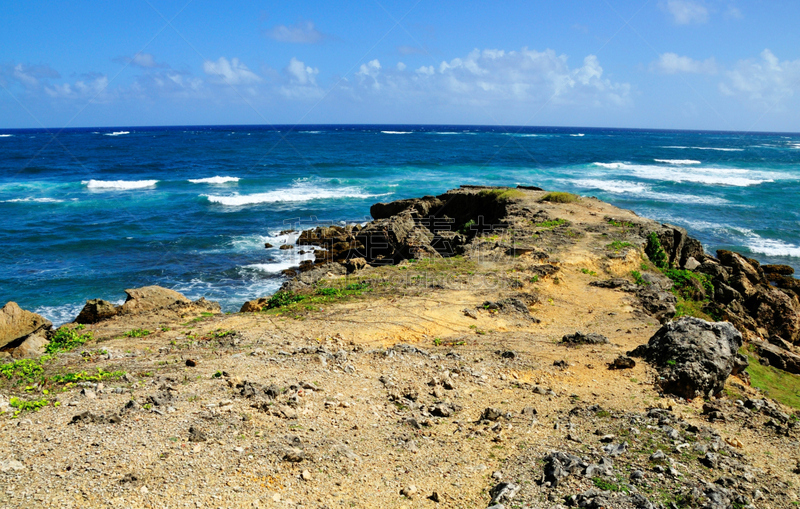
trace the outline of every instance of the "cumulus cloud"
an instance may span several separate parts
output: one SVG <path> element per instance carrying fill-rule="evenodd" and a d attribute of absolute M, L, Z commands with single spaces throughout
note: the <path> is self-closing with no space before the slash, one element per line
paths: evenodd
<path fill-rule="evenodd" d="M 316 84 L 316 76 L 319 72 L 319 70 L 306 65 L 302 62 L 293 57 L 290 62 L 286 70 L 291 77 L 292 81 L 301 85 Z"/>
<path fill-rule="evenodd" d="M 40 87 L 43 81 L 60 78 L 59 73 L 47 65 L 30 65 L 18 63 L 0 67 L 0 83 L 5 84 L 11 82 L 17 83 L 28 89 L 35 89 Z"/>
<path fill-rule="evenodd" d="M 301 21 L 294 25 L 278 25 L 264 32 L 266 36 L 277 41 L 282 42 L 300 44 L 313 44 L 321 42 L 328 37 L 316 29 L 313 22 L 309 21 Z"/>
<path fill-rule="evenodd" d="M 726 73 L 726 81 L 720 83 L 720 90 L 724 95 L 746 97 L 758 106 L 771 105 L 791 97 L 800 86 L 800 60 L 788 61 L 780 61 L 769 49 L 765 49 L 758 59 L 740 60 L 734 68 Z"/>
<path fill-rule="evenodd" d="M 121 63 L 138 67 L 145 69 L 158 68 L 162 68 L 169 67 L 165 64 L 156 62 L 155 57 L 149 53 L 143 53 L 139 52 L 131 57 L 124 56 L 114 59 L 115 62 Z"/>
<path fill-rule="evenodd" d="M 699 24 L 704 23 L 708 20 L 709 14 L 708 9 L 702 4 L 698 2 L 689 0 L 667 0 L 666 4 L 662 4 L 662 7 L 672 16 L 675 23 L 682 25 L 692 24 L 694 23 Z"/>
<path fill-rule="evenodd" d="M 402 45 L 397 47 L 397 51 L 402 55 L 408 55 L 425 54 L 429 53 L 423 48 L 418 46 Z"/>
<path fill-rule="evenodd" d="M 660 55 L 658 60 L 652 63 L 650 67 L 652 71 L 667 74 L 689 73 L 700 74 L 715 74 L 717 71 L 717 65 L 713 57 L 703 61 L 695 60 L 686 56 L 680 56 L 675 53 L 665 53 Z"/>
<path fill-rule="evenodd" d="M 91 100 L 94 102 L 108 102 L 113 98 L 107 89 L 109 85 L 109 80 L 106 75 L 98 74 L 90 74 L 72 83 L 53 84 L 44 88 L 45 93 L 52 98 L 56 99 L 83 100 Z"/>
<path fill-rule="evenodd" d="M 234 58 L 229 61 L 225 57 L 221 57 L 215 62 L 207 60 L 203 62 L 203 69 L 205 73 L 227 84 L 231 85 L 250 84 L 262 81 L 262 78 L 253 72 L 244 64 L 240 62 L 238 58 Z"/>

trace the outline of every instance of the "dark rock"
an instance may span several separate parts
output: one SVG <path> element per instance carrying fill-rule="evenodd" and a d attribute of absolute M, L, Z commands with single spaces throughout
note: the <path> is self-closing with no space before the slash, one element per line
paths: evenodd
<path fill-rule="evenodd" d="M 75 323 L 82 324 L 94 324 L 112 317 L 118 313 L 119 309 L 111 302 L 101 299 L 93 299 L 87 301 L 84 307 L 74 321 Z"/>
<path fill-rule="evenodd" d="M 745 306 L 758 323 L 767 330 L 769 334 L 777 335 L 795 344 L 800 338 L 800 314 L 793 300 L 785 292 L 770 286 L 760 286 L 755 289 L 751 298 L 747 300 Z"/>
<path fill-rule="evenodd" d="M 294 246 L 290 244 L 283 244 L 278 248 L 281 250 L 287 250 L 294 249 Z"/>
<path fill-rule="evenodd" d="M 739 301 L 743 300 L 742 294 L 733 288 L 722 282 L 717 282 L 715 285 L 715 290 L 714 299 L 718 302 L 727 305 L 734 301 Z"/>
<path fill-rule="evenodd" d="M 725 381 L 732 371 L 737 360 L 738 350 L 742 343 L 742 335 L 728 322 L 717 322 L 713 323 L 691 317 L 684 317 L 676 321 L 666 324 L 650 339 L 647 345 L 642 345 L 628 354 L 635 357 L 642 357 L 655 366 L 660 375 L 659 385 L 665 392 L 678 395 L 688 399 L 715 395 L 723 389 Z"/>
<path fill-rule="evenodd" d="M 575 345 L 592 344 L 608 344 L 609 342 L 608 338 L 602 335 L 595 333 L 591 333 L 585 334 L 579 331 L 572 334 L 563 336 L 561 342 L 565 344 Z"/>
<path fill-rule="evenodd" d="M 631 358 L 626 356 L 618 356 L 613 362 L 609 364 L 609 369 L 632 369 L 636 365 L 635 361 Z"/>
<path fill-rule="evenodd" d="M 706 259 L 695 271 L 709 275 L 715 283 L 726 283 L 730 280 L 730 275 L 728 271 L 718 263 Z"/>
<path fill-rule="evenodd" d="M 191 426 L 189 429 L 189 442 L 202 442 L 207 440 L 206 434 L 198 428 Z"/>
<path fill-rule="evenodd" d="M 627 287 L 635 288 L 635 285 L 628 280 L 623 278 L 613 278 L 613 279 L 594 281 L 590 282 L 589 285 L 594 287 L 615 289 L 618 288 L 629 288 Z"/>
<path fill-rule="evenodd" d="M 195 367 L 197 366 L 197 362 L 195 360 L 191 359 L 186 359 L 185 363 L 187 367 Z"/>
<path fill-rule="evenodd" d="M 513 483 L 507 483 L 503 482 L 495 486 L 490 490 L 491 504 L 508 503 L 513 499 L 520 490 L 520 486 Z"/>
<path fill-rule="evenodd" d="M 675 315 L 677 300 L 675 296 L 670 292 L 660 290 L 647 286 L 641 286 L 635 291 L 644 309 L 651 314 L 662 323 Z"/>
<path fill-rule="evenodd" d="M 496 421 L 501 418 L 503 414 L 501 410 L 491 407 L 485 409 L 481 415 L 480 420 Z"/>
<path fill-rule="evenodd" d="M 760 265 L 765 274 L 776 274 L 785 276 L 789 276 L 794 274 L 794 268 L 790 266 L 786 265 L 772 265 L 769 264 L 765 265 Z"/>
<path fill-rule="evenodd" d="M 269 249 L 274 247 L 273 244 L 269 243 L 265 243 L 264 245 L 265 249 Z"/>
<path fill-rule="evenodd" d="M 551 488 L 557 487 L 560 481 L 571 474 L 579 473 L 583 471 L 588 465 L 578 457 L 561 451 L 557 451 L 549 454 L 544 458 L 544 474 L 543 481 L 550 484 Z"/>
<path fill-rule="evenodd" d="M 767 360 L 769 365 L 787 372 L 795 374 L 800 374 L 800 356 L 773 344 L 765 342 L 754 341 L 750 344 L 754 347 L 757 354 L 762 360 Z"/>

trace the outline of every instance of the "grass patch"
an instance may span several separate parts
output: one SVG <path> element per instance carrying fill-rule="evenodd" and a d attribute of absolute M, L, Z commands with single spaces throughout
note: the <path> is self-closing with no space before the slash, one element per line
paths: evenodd
<path fill-rule="evenodd" d="M 0 365 L 0 376 L 8 380 L 17 379 L 22 382 L 32 383 L 42 375 L 44 370 L 43 365 L 43 358 L 49 360 L 50 356 L 44 356 L 39 359 L 22 359 Z"/>
<path fill-rule="evenodd" d="M 151 332 L 151 331 L 144 329 L 134 329 L 130 331 L 129 331 L 124 334 L 124 336 L 132 338 L 136 338 L 148 336 Z"/>
<path fill-rule="evenodd" d="M 645 248 L 645 253 L 653 264 L 658 268 L 665 269 L 668 267 L 668 258 L 664 250 L 656 233 L 652 231 L 648 236 L 647 244 Z"/>
<path fill-rule="evenodd" d="M 550 192 L 541 198 L 540 201 L 544 202 L 559 203 L 574 203 L 579 201 L 579 197 L 575 194 L 564 192 Z"/>
<path fill-rule="evenodd" d="M 607 249 L 612 250 L 617 252 L 623 249 L 630 248 L 634 247 L 632 243 L 628 242 L 618 241 L 618 240 L 612 242 L 606 246 Z"/>
<path fill-rule="evenodd" d="M 46 353 L 53 354 L 64 351 L 69 351 L 86 343 L 87 341 L 92 339 L 92 335 L 90 331 L 83 334 L 78 333 L 86 327 L 83 325 L 79 325 L 73 328 L 63 326 L 57 330 L 55 334 L 45 348 Z"/>
<path fill-rule="evenodd" d="M 591 270 L 586 268 L 581 268 L 580 271 L 581 273 L 592 276 L 596 276 L 598 275 L 597 272 Z"/>
<path fill-rule="evenodd" d="M 522 191 L 515 189 L 492 189 L 490 190 L 484 190 L 480 191 L 479 195 L 486 197 L 493 197 L 499 202 L 505 203 L 516 199 L 524 197 L 524 193 Z"/>
<path fill-rule="evenodd" d="M 633 277 L 635 284 L 639 285 L 640 286 L 648 286 L 650 283 L 644 280 L 642 276 L 641 272 L 634 270 L 630 272 L 632 277 Z"/>
<path fill-rule="evenodd" d="M 621 492 L 628 494 L 631 491 L 626 487 L 611 481 L 601 478 L 597 477 L 592 479 L 594 486 L 599 489 L 604 491 Z"/>
<path fill-rule="evenodd" d="M 45 406 L 49 405 L 49 401 L 46 397 L 38 400 L 22 400 L 16 397 L 11 397 L 9 403 L 11 407 L 16 409 L 13 416 L 16 417 L 21 413 L 27 411 L 36 411 Z"/>
<path fill-rule="evenodd" d="M 61 375 L 55 375 L 48 378 L 51 383 L 62 384 L 82 382 L 98 382 L 109 379 L 123 377 L 126 373 L 123 371 L 118 371 L 110 372 L 106 371 L 101 368 L 98 368 L 96 373 L 90 373 L 85 371 L 73 373 L 68 373 Z"/>
<path fill-rule="evenodd" d="M 553 220 L 547 220 L 539 223 L 535 223 L 534 226 L 538 228 L 545 229 L 553 229 L 565 225 L 569 225 L 569 221 L 564 219 L 558 218 Z"/>
<path fill-rule="evenodd" d="M 610 218 L 606 221 L 608 221 L 609 225 L 617 227 L 622 227 L 623 229 L 627 228 L 631 228 L 635 226 L 634 223 L 629 222 L 625 221 L 618 221 L 612 218 Z"/>
<path fill-rule="evenodd" d="M 800 376 L 779 370 L 773 367 L 761 365 L 756 357 L 749 351 L 743 349 L 743 352 L 748 358 L 750 364 L 746 370 L 750 375 L 751 385 L 760 389 L 768 396 L 783 404 L 800 410 Z"/>

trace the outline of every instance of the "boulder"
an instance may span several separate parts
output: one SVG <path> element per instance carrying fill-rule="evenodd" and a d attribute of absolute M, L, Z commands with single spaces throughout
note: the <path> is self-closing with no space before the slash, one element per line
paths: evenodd
<path fill-rule="evenodd" d="M 638 287 L 636 293 L 644 309 L 651 314 L 662 323 L 675 315 L 676 310 L 677 298 L 670 292 L 657 289 L 650 286 Z"/>
<path fill-rule="evenodd" d="M 91 299 L 86 302 L 86 304 L 74 321 L 75 323 L 82 324 L 93 324 L 112 317 L 119 313 L 119 308 L 112 303 L 102 299 Z"/>
<path fill-rule="evenodd" d="M 8 302 L 0 311 L 0 350 L 6 351 L 17 347 L 30 336 L 40 333 L 43 335 L 52 328 L 52 323 L 43 317 L 35 313 L 21 309 L 15 302 Z"/>
<path fill-rule="evenodd" d="M 796 307 L 794 302 L 785 292 L 770 286 L 758 286 L 751 297 L 746 301 L 745 306 L 749 312 L 757 321 L 764 328 L 771 334 L 777 335 L 793 343 L 800 341 L 800 313 Z"/>
<path fill-rule="evenodd" d="M 576 345 L 587 344 L 608 344 L 609 342 L 608 338 L 602 335 L 595 333 L 591 333 L 585 334 L 579 331 L 572 334 L 563 336 L 561 342 L 564 344 Z"/>
<path fill-rule="evenodd" d="M 259 312 L 263 310 L 266 306 L 269 300 L 269 297 L 263 297 L 261 298 L 255 299 L 244 303 L 240 310 L 241 313 L 252 312 Z"/>
<path fill-rule="evenodd" d="M 37 357 L 45 353 L 45 348 L 49 341 L 43 332 L 40 332 L 29 336 L 13 348 L 9 352 L 13 358 L 24 358 Z"/>
<path fill-rule="evenodd" d="M 797 355 L 774 344 L 766 342 L 753 341 L 751 344 L 755 349 L 756 353 L 763 359 L 767 360 L 770 366 L 780 369 L 787 372 L 800 375 L 800 356 Z"/>
<path fill-rule="evenodd" d="M 134 289 L 126 289 L 127 298 L 125 302 L 121 307 L 120 314 L 137 314 L 155 310 L 171 306 L 177 303 L 187 304 L 191 304 L 190 300 L 176 291 L 153 285 Z"/>
<path fill-rule="evenodd" d="M 793 267 L 786 265 L 769 265 L 762 265 L 761 267 L 765 274 L 776 274 L 785 276 L 789 276 L 793 275 L 795 271 Z"/>
<path fill-rule="evenodd" d="M 678 320 L 663 325 L 649 341 L 647 345 L 641 345 L 627 355 L 641 357 L 655 366 L 660 375 L 660 384 L 663 391 L 689 399 L 717 395 L 723 388 L 726 380 L 736 366 L 742 363 L 742 356 L 737 353 L 742 344 L 742 335 L 729 322 L 710 322 L 692 317 L 683 317 Z"/>

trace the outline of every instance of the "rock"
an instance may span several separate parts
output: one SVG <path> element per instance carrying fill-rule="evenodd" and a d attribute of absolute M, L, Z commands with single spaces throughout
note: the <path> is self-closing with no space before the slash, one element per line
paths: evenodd
<path fill-rule="evenodd" d="M 305 455 L 304 451 L 298 448 L 290 447 L 285 450 L 282 459 L 288 462 L 297 463 L 301 462 L 305 459 Z"/>
<path fill-rule="evenodd" d="M 614 278 L 607 280 L 593 281 L 589 283 L 589 286 L 604 288 L 614 289 L 619 288 L 628 288 L 635 289 L 637 285 L 635 285 L 628 280 L 623 278 Z"/>
<path fill-rule="evenodd" d="M 273 244 L 267 242 L 266 241 L 264 245 L 265 249 L 269 249 L 274 247 Z"/>
<path fill-rule="evenodd" d="M 686 261 L 684 265 L 684 269 L 688 270 L 693 271 L 698 268 L 701 264 L 693 257 L 689 257 Z"/>
<path fill-rule="evenodd" d="M 608 338 L 600 334 L 592 333 L 585 334 L 581 332 L 577 332 L 573 334 L 563 336 L 561 342 L 565 344 L 575 345 L 590 344 L 605 344 L 609 343 Z"/>
<path fill-rule="evenodd" d="M 303 470 L 301 474 L 301 478 L 306 481 L 310 481 L 312 478 L 312 477 L 311 473 L 307 470 Z"/>
<path fill-rule="evenodd" d="M 479 420 L 497 421 L 499 419 L 504 415 L 501 410 L 491 407 L 484 409 Z"/>
<path fill-rule="evenodd" d="M 506 482 L 495 485 L 490 491 L 490 495 L 492 498 L 490 504 L 506 503 L 510 502 L 517 494 L 521 488 L 519 485 L 512 483 L 504 483 Z"/>
<path fill-rule="evenodd" d="M 290 244 L 284 244 L 279 247 L 280 250 L 287 250 L 294 249 L 294 246 Z"/>
<path fill-rule="evenodd" d="M 613 444 L 613 443 L 603 447 L 603 451 L 607 454 L 613 456 L 617 456 L 622 454 L 626 452 L 628 447 L 627 441 L 620 444 Z"/>
<path fill-rule="evenodd" d="M 17 460 L 13 459 L 8 459 L 0 462 L 0 472 L 5 473 L 11 471 L 20 471 L 26 469 L 23 463 Z"/>
<path fill-rule="evenodd" d="M 9 351 L 20 346 L 29 337 L 36 334 L 45 335 L 52 327 L 52 323 L 48 320 L 37 314 L 22 309 L 14 302 L 8 302 L 0 311 L 0 350 L 5 351 Z"/>
<path fill-rule="evenodd" d="M 636 293 L 644 309 L 651 314 L 662 323 L 675 315 L 677 298 L 670 292 L 647 286 L 637 288 Z"/>
<path fill-rule="evenodd" d="M 725 381 L 732 371 L 737 362 L 738 350 L 742 343 L 742 336 L 729 322 L 709 322 L 693 317 L 683 317 L 676 321 L 668 323 L 661 327 L 646 345 L 642 345 L 627 354 L 636 357 L 642 357 L 655 366 L 660 375 L 659 385 L 666 392 L 690 399 L 715 395 L 723 389 Z"/>
<path fill-rule="evenodd" d="M 631 358 L 626 356 L 618 356 L 613 362 L 609 364 L 609 369 L 632 369 L 636 365 L 635 361 Z"/>
<path fill-rule="evenodd" d="M 45 348 L 49 342 L 42 331 L 41 332 L 28 336 L 14 348 L 10 350 L 8 350 L 13 358 L 26 358 L 37 357 L 45 353 Z"/>
<path fill-rule="evenodd" d="M 793 275 L 795 271 L 793 267 L 786 265 L 760 265 L 765 274 L 776 274 L 780 275 L 787 276 Z"/>
<path fill-rule="evenodd" d="M 362 257 L 358 257 L 356 258 L 352 258 L 347 260 L 345 264 L 347 269 L 348 273 L 358 272 L 365 269 L 369 266 L 368 262 Z"/>
<path fill-rule="evenodd" d="M 186 359 L 185 364 L 188 367 L 196 367 L 198 362 L 192 359 Z"/>
<path fill-rule="evenodd" d="M 770 366 L 795 374 L 800 374 L 800 356 L 795 354 L 776 345 L 770 343 L 758 341 L 752 341 L 751 344 L 761 359 L 766 359 Z"/>
<path fill-rule="evenodd" d="M 87 301 L 84 307 L 74 321 L 75 323 L 82 324 L 93 324 L 105 320 L 114 316 L 119 312 L 119 308 L 112 303 L 102 299 L 93 299 Z"/>
<path fill-rule="evenodd" d="M 251 312 L 253 313 L 262 311 L 266 306 L 269 300 L 269 297 L 263 297 L 256 299 L 245 302 L 240 309 L 240 313 L 246 313 Z"/>
<path fill-rule="evenodd" d="M 557 487 L 560 481 L 571 474 L 582 472 L 588 465 L 578 457 L 571 454 L 559 451 L 555 451 L 550 453 L 544 457 L 544 481 L 550 484 L 551 488 Z"/>
<path fill-rule="evenodd" d="M 417 493 L 417 489 L 415 485 L 410 485 L 401 489 L 400 494 L 408 498 L 413 498 Z"/>
<path fill-rule="evenodd" d="M 763 285 L 756 288 L 753 292 L 753 296 L 746 301 L 745 306 L 758 323 L 767 330 L 769 334 L 777 335 L 793 343 L 800 341 L 800 314 L 792 298 L 779 289 L 767 285 Z"/>
<path fill-rule="evenodd" d="M 189 429 L 189 442 L 203 442 L 207 440 L 206 434 L 198 428 L 191 426 Z"/>
<path fill-rule="evenodd" d="M 430 500 L 436 503 L 440 503 L 441 501 L 441 497 L 437 491 L 433 491 L 431 495 L 427 498 Z"/>
<path fill-rule="evenodd" d="M 127 298 L 120 310 L 120 314 L 136 314 L 151 311 L 170 306 L 176 303 L 191 304 L 190 300 L 178 292 L 158 286 L 153 285 L 134 289 L 126 289 Z"/>

